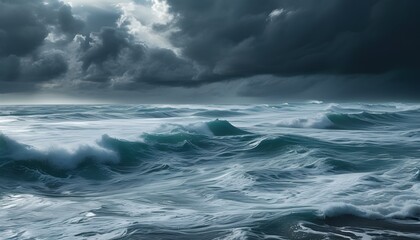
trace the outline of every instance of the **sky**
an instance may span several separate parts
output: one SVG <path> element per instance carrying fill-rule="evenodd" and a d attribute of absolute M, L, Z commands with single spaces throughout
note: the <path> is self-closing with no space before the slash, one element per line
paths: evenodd
<path fill-rule="evenodd" d="M 292 100 L 363 101 L 420 101 L 420 1 L 414 0 L 230 0 L 128 0 L 121 1 L 101 0 L 30 0 L 0 0 L 0 103 L 226 103 L 274 102 Z"/>

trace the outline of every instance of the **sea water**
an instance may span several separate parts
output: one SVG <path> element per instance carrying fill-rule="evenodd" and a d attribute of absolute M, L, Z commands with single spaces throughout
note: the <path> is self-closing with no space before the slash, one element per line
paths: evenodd
<path fill-rule="evenodd" d="M 98 105 L 0 106 L 0 239 L 275 239 L 420 239 L 420 105 L 396 103 L 371 104 L 357 103 L 336 103 L 311 102 L 265 105 Z"/>

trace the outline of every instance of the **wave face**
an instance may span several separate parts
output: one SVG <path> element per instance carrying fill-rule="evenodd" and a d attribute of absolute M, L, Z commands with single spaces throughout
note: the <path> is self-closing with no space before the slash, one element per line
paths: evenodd
<path fill-rule="evenodd" d="M 420 239 L 420 133 L 420 106 L 413 104 L 388 103 L 374 104 L 353 103 L 335 104 L 313 101 L 305 103 L 293 103 L 273 105 L 138 105 L 38 106 L 0 106 L 0 233 L 3 239 Z"/>

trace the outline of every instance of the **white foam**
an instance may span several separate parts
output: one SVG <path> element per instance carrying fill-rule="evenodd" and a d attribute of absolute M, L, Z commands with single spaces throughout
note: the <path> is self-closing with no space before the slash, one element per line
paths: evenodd
<path fill-rule="evenodd" d="M 404 219 L 420 219 L 420 205 L 408 201 L 401 207 L 394 206 L 383 204 L 383 206 L 356 206 L 351 204 L 343 203 L 335 203 L 329 204 L 321 208 L 320 212 L 322 216 L 327 217 L 337 217 L 343 215 L 350 215 L 364 218 L 375 219 L 385 219 L 389 218 Z M 392 212 L 387 214 L 390 210 Z"/>
<path fill-rule="evenodd" d="M 247 232 L 245 230 L 241 229 L 233 229 L 229 234 L 221 238 L 217 238 L 214 240 L 246 240 L 247 238 Z"/>
<path fill-rule="evenodd" d="M 367 218 L 379 219 L 384 218 L 384 216 L 378 213 L 369 210 L 363 209 L 354 205 L 345 203 L 332 203 L 334 204 L 329 204 L 322 208 L 321 212 L 324 217 L 336 217 L 342 215 L 350 215 Z"/>
<path fill-rule="evenodd" d="M 319 114 L 313 117 L 303 118 L 297 118 L 285 119 L 276 124 L 278 125 L 277 126 L 287 127 L 298 128 L 319 128 L 321 129 L 333 126 L 333 124 L 328 118 L 326 114 Z"/>
<path fill-rule="evenodd" d="M 308 103 L 313 104 L 323 104 L 323 101 L 317 100 L 310 100 L 312 101 L 308 101 Z"/>
<path fill-rule="evenodd" d="M 397 218 L 403 218 L 401 219 L 407 218 L 411 218 L 420 219 L 420 205 L 417 205 L 409 204 L 405 206 L 400 210 L 394 213 L 389 214 L 388 217 Z"/>
<path fill-rule="evenodd" d="M 252 186 L 253 185 L 255 181 L 253 178 L 246 174 L 246 170 L 242 166 L 238 164 L 233 164 L 235 165 L 228 166 L 228 168 L 220 175 L 213 177 L 210 178 L 206 180 L 210 185 L 228 190 L 232 190 L 241 191 Z"/>
<path fill-rule="evenodd" d="M 192 133 L 210 136 L 213 136 L 213 134 L 206 123 L 204 122 L 200 122 L 196 123 L 192 123 L 184 125 L 176 124 L 163 124 L 158 127 L 152 131 L 152 132 L 160 134 L 172 133 L 177 132 L 183 132 Z"/>

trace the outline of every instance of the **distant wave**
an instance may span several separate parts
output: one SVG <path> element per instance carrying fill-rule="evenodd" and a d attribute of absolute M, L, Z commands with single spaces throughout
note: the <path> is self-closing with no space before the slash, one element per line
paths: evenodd
<path fill-rule="evenodd" d="M 332 147 L 330 143 L 326 142 L 313 138 L 306 137 L 298 135 L 281 135 L 283 136 L 271 137 L 266 137 L 258 139 L 251 144 L 249 151 L 255 152 L 259 152 L 265 154 L 274 151 L 284 150 L 284 147 L 289 146 L 302 146 L 306 147 L 311 146 L 317 146 L 319 147 L 324 146 Z"/>
<path fill-rule="evenodd" d="M 245 131 L 234 126 L 229 122 L 225 120 L 217 120 L 209 122 L 208 121 L 207 125 L 211 132 L 216 136 L 223 136 L 236 135 L 240 135 L 249 134 L 249 132 Z"/>
<path fill-rule="evenodd" d="M 318 115 L 314 117 L 302 118 L 287 119 L 283 120 L 278 123 L 277 122 L 277 126 L 285 127 L 298 128 L 318 128 L 322 129 L 326 128 L 330 128 L 335 125 L 334 124 L 328 117 L 327 115 Z"/>
<path fill-rule="evenodd" d="M 213 118 L 230 117 L 246 115 L 245 113 L 240 112 L 236 111 L 224 110 L 208 110 L 204 111 L 201 111 L 192 115 L 196 116 L 209 117 Z"/>
<path fill-rule="evenodd" d="M 406 119 L 406 115 L 411 113 L 411 111 L 395 112 L 383 112 L 375 113 L 363 111 L 358 113 L 328 113 L 320 114 L 306 118 L 285 119 L 276 124 L 279 126 L 285 127 L 300 128 L 308 128 L 331 129 L 363 129 L 376 126 L 391 126 L 397 124 Z"/>
<path fill-rule="evenodd" d="M 218 136 L 231 136 L 249 134 L 251 133 L 236 127 L 232 125 L 229 121 L 216 119 L 216 120 L 208 122 L 196 123 L 185 125 L 169 124 L 161 126 L 162 130 L 165 132 L 175 133 L 176 132 L 181 132 L 201 135 Z"/>

